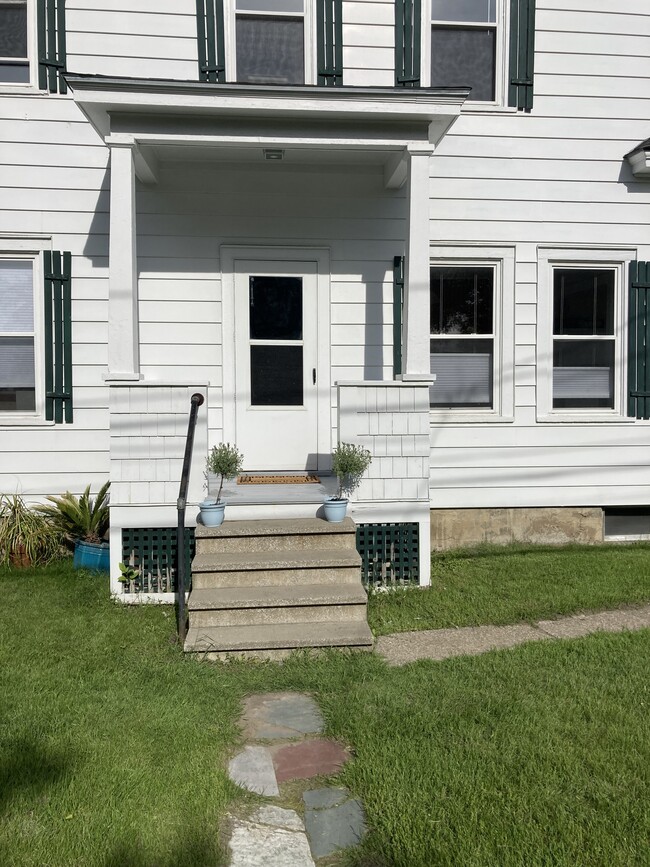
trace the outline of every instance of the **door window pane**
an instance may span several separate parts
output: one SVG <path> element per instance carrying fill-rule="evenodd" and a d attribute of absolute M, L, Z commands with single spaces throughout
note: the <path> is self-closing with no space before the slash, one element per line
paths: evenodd
<path fill-rule="evenodd" d="M 303 346 L 261 345 L 252 345 L 251 350 L 251 405 L 256 406 L 303 406 Z"/>
<path fill-rule="evenodd" d="M 302 279 L 297 277 L 251 276 L 249 280 L 250 326 L 250 338 L 254 340 L 302 340 L 303 311 L 302 306 Z"/>
<path fill-rule="evenodd" d="M 495 100 L 495 59 L 496 29 L 439 27 L 433 25 L 431 39 L 431 86 L 447 86 L 451 87 L 466 86 L 472 87 L 469 100 L 491 101 Z"/>
<path fill-rule="evenodd" d="M 236 39 L 237 81 L 241 83 L 262 83 L 284 85 L 292 85 L 304 84 L 305 77 L 304 64 L 304 29 L 303 18 L 256 16 L 243 15 L 236 18 Z"/>

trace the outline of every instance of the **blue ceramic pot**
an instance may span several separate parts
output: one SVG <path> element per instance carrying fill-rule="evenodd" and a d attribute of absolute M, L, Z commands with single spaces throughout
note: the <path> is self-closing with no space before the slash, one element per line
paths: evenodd
<path fill-rule="evenodd" d="M 73 561 L 73 569 L 86 569 L 94 571 L 109 572 L 110 568 L 110 564 L 109 553 L 110 549 L 108 543 L 95 543 L 83 541 L 77 541 L 75 545 Z"/>
<path fill-rule="evenodd" d="M 219 526 L 223 523 L 226 501 L 205 500 L 199 505 L 201 521 L 205 527 L 215 527 Z"/>
<path fill-rule="evenodd" d="M 323 508 L 324 506 L 325 519 L 329 522 L 339 523 L 343 521 L 345 517 L 348 503 L 348 499 L 328 499 L 324 501 Z"/>

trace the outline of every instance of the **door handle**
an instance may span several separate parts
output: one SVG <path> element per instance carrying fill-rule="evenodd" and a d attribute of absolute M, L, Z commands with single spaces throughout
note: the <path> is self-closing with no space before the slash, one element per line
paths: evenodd
<path fill-rule="evenodd" d="M 312 379 L 314 386 L 316 383 L 316 368 L 313 368 L 312 373 Z"/>

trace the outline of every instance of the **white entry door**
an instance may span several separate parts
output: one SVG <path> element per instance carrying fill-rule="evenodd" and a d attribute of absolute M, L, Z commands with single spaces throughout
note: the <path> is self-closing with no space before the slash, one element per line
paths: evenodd
<path fill-rule="evenodd" d="M 240 261 L 236 262 L 234 278 L 235 308 L 235 382 L 236 436 L 238 448 L 244 455 L 244 466 L 247 471 L 284 470 L 314 470 L 318 469 L 318 276 L 316 263 L 280 261 Z"/>

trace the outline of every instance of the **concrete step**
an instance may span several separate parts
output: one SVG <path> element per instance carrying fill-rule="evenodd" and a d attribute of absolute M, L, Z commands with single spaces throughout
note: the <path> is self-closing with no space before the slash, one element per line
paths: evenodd
<path fill-rule="evenodd" d="M 209 553 L 300 550 L 343 548 L 356 550 L 356 526 L 350 517 L 339 523 L 330 523 L 324 520 L 315 518 L 299 518 L 297 519 L 278 519 L 259 521 L 225 521 L 220 527 L 212 528 L 196 525 L 196 550 L 198 554 Z"/>
<path fill-rule="evenodd" d="M 357 584 L 235 587 L 216 589 L 193 590 L 188 603 L 190 627 L 254 625 L 254 624 L 340 622 L 366 622 L 366 611 L 367 595 L 361 584 Z"/>
<path fill-rule="evenodd" d="M 197 554 L 192 561 L 192 586 L 196 589 L 269 585 L 283 586 L 302 584 L 344 584 L 359 583 L 361 559 L 356 549 L 316 549 L 308 551 L 263 551 Z"/>
<path fill-rule="evenodd" d="M 297 648 L 321 649 L 326 648 L 345 648 L 361 650 L 372 650 L 373 638 L 367 623 L 341 623 L 321 622 L 319 623 L 281 624 L 221 627 L 191 627 L 186 638 L 184 651 L 199 654 L 204 658 L 217 660 L 235 656 L 264 659 L 281 659 Z"/>

